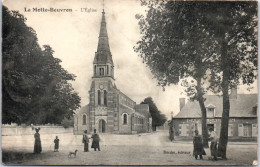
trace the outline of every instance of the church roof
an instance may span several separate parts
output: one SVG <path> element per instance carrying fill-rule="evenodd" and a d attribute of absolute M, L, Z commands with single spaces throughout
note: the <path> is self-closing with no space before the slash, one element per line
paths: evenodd
<path fill-rule="evenodd" d="M 255 111 L 257 104 L 257 94 L 238 94 L 236 99 L 230 99 L 230 112 L 229 117 L 257 117 L 257 111 Z M 201 113 L 200 106 L 198 102 L 199 101 L 188 101 L 185 105 L 181 110 L 174 118 L 201 118 Z M 223 100 L 221 96 L 211 95 L 206 95 L 205 98 L 206 98 L 205 105 L 206 109 L 207 107 L 211 108 L 211 107 L 215 108 L 215 117 L 222 117 L 223 105 Z"/>
<path fill-rule="evenodd" d="M 105 13 L 103 9 L 102 16 L 101 25 L 100 30 L 98 43 L 97 52 L 95 53 L 94 64 L 104 64 L 108 63 L 113 64 L 112 56 L 110 50 L 108 37 L 107 32 L 106 24 Z"/>
<path fill-rule="evenodd" d="M 89 110 L 89 104 L 85 106 L 84 106 L 77 110 L 75 112 L 76 115 L 80 115 L 82 113 L 87 113 Z"/>
<path fill-rule="evenodd" d="M 149 105 L 147 104 L 138 104 L 136 105 L 135 106 L 135 110 L 145 116 L 150 117 L 151 117 L 149 110 Z"/>

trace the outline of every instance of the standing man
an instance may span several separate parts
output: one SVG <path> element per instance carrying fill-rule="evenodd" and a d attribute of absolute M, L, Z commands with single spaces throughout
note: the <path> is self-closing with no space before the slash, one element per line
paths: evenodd
<path fill-rule="evenodd" d="M 171 125 L 169 129 L 169 135 L 170 141 L 173 141 L 174 139 L 174 133 L 172 125 Z"/>
<path fill-rule="evenodd" d="M 99 142 L 100 140 L 99 136 L 96 132 L 96 129 L 94 129 L 94 133 L 91 138 L 93 138 L 92 144 L 91 148 L 95 148 L 94 149 L 95 152 L 97 148 L 99 152 L 100 150 Z"/>
<path fill-rule="evenodd" d="M 211 156 L 214 158 L 212 159 L 217 161 L 217 136 L 216 132 L 213 131 L 213 128 L 209 128 L 210 135 L 209 139 L 211 142 L 210 148 L 211 154 Z"/>
<path fill-rule="evenodd" d="M 87 135 L 87 130 L 85 130 L 84 133 L 82 141 L 83 144 L 84 142 L 84 152 L 88 152 L 89 151 L 88 147 L 89 141 L 89 139 Z"/>
<path fill-rule="evenodd" d="M 174 139 L 174 133 L 173 120 L 173 112 L 171 112 L 171 120 L 168 124 L 169 128 L 169 137 L 170 141 L 173 141 Z"/>

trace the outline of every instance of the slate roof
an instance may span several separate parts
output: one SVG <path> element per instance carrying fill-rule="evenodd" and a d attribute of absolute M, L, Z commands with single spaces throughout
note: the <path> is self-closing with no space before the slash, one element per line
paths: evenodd
<path fill-rule="evenodd" d="M 81 113 L 87 113 L 89 109 L 89 105 L 90 104 L 86 105 L 75 111 L 76 116 L 77 115 Z"/>
<path fill-rule="evenodd" d="M 257 106 L 257 94 L 238 94 L 236 99 L 230 99 L 230 112 L 229 117 L 257 117 L 257 114 L 254 108 L 255 107 Z M 200 106 L 198 102 L 199 101 L 188 101 L 182 109 L 174 118 L 201 118 L 201 113 Z M 205 105 L 206 107 L 211 106 L 215 106 L 215 117 L 222 117 L 223 103 L 222 97 L 221 96 L 211 95 L 206 95 L 205 98 L 206 98 Z"/>
<path fill-rule="evenodd" d="M 105 17 L 105 13 L 103 10 L 102 15 L 101 25 L 100 29 L 99 38 L 97 51 L 95 55 L 94 62 L 94 64 L 102 64 L 111 63 L 113 65 L 112 55 L 111 54 L 109 45 L 109 41 L 107 33 L 106 22 Z"/>
<path fill-rule="evenodd" d="M 141 114 L 145 116 L 151 117 L 149 110 L 149 105 L 147 104 L 137 104 L 139 105 L 135 105 L 135 110 Z"/>

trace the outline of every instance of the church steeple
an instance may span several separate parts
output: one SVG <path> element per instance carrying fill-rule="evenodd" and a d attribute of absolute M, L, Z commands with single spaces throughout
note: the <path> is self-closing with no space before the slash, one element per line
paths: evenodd
<path fill-rule="evenodd" d="M 106 26 L 105 13 L 103 8 L 102 17 L 100 31 L 98 45 L 97 52 L 103 51 L 110 52 L 108 37 L 107 32 Z"/>
<path fill-rule="evenodd" d="M 113 78 L 114 77 L 113 64 L 112 56 L 110 50 L 108 37 L 106 25 L 105 12 L 103 8 L 102 15 L 100 30 L 98 43 L 97 50 L 97 51 L 95 54 L 94 63 L 93 61 L 94 69 L 94 77 L 98 77 L 109 76 Z"/>

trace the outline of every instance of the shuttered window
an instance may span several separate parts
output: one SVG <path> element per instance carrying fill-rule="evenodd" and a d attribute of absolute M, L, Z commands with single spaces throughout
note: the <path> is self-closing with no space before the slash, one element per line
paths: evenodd
<path fill-rule="evenodd" d="M 228 136 L 233 136 L 233 124 L 229 124 L 228 129 Z"/>
<path fill-rule="evenodd" d="M 238 124 L 238 136 L 243 136 L 243 124 Z"/>
<path fill-rule="evenodd" d="M 252 135 L 253 137 L 257 137 L 258 135 L 258 125 L 256 124 L 252 124 Z"/>

